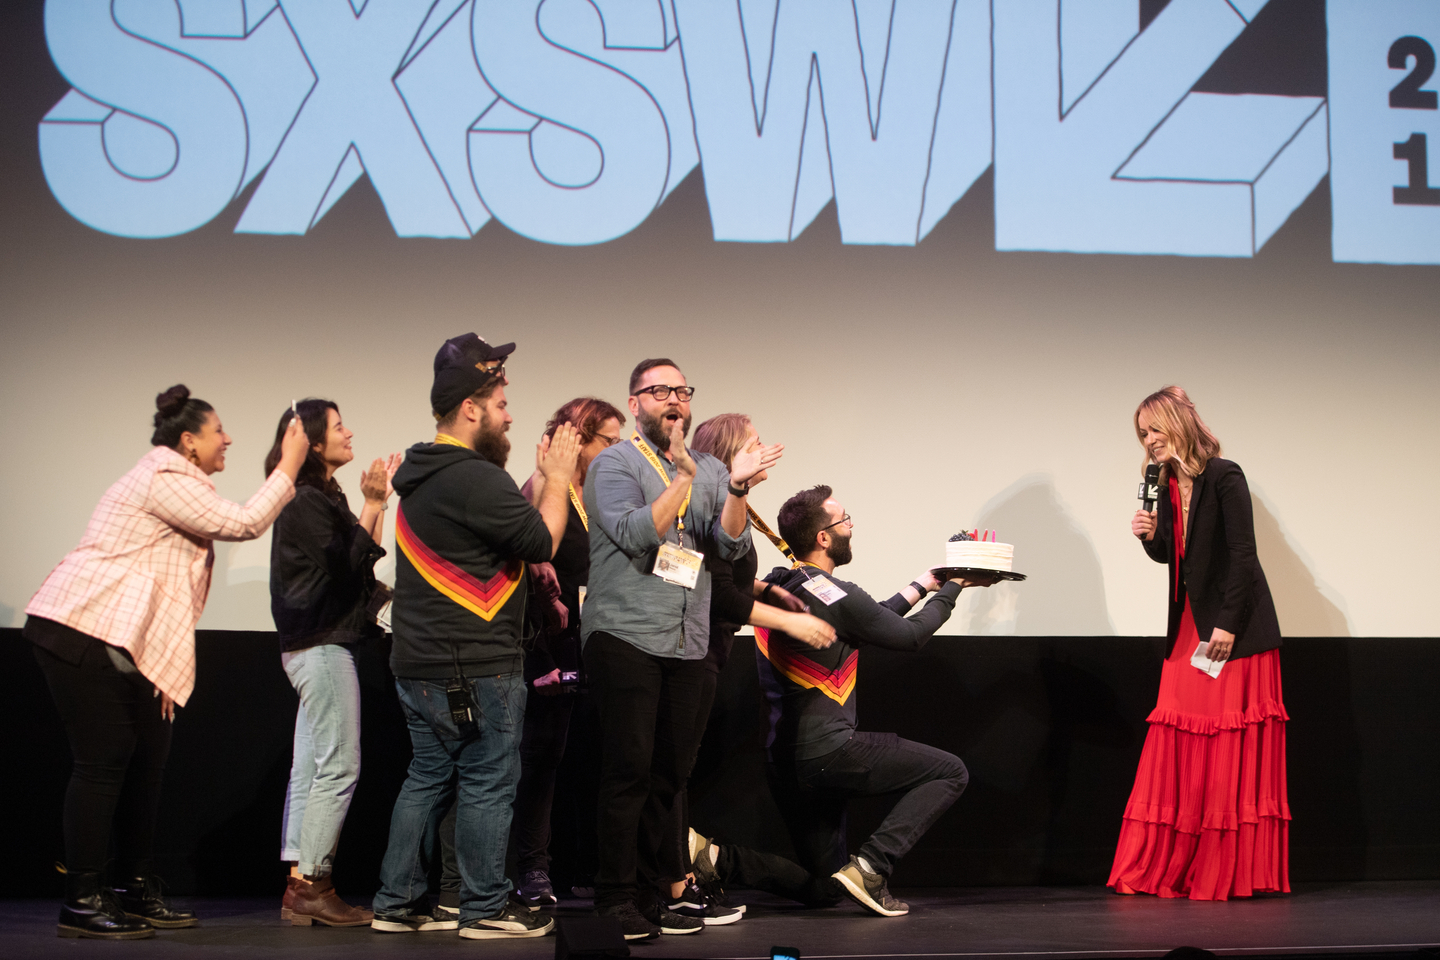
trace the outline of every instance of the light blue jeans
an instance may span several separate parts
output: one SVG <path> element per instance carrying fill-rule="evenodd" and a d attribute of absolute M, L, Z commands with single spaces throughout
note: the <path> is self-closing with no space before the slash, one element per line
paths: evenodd
<path fill-rule="evenodd" d="M 282 665 L 300 700 L 296 717 L 291 775 L 283 818 L 281 860 L 296 862 L 301 873 L 314 877 L 330 875 L 339 838 L 360 772 L 360 692 L 352 651 L 346 645 L 326 644 L 281 655 Z"/>
<path fill-rule="evenodd" d="M 397 692 L 411 734 L 413 754 L 407 777 L 393 809 L 387 850 L 381 868 L 381 889 L 372 903 L 376 915 L 429 913 L 428 876 L 439 858 L 438 835 L 439 823 L 453 802 L 456 806 L 455 851 L 462 882 L 460 923 L 495 916 L 505 905 L 511 886 L 505 875 L 506 850 L 520 765 L 519 749 L 528 692 L 522 674 L 518 673 L 468 679 L 475 722 L 457 729 L 450 714 L 445 682 L 396 677 Z"/>

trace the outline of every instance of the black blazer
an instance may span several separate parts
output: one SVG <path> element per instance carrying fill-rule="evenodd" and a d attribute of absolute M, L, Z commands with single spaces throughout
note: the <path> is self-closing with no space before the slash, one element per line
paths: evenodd
<path fill-rule="evenodd" d="M 1282 642 L 1274 604 L 1256 553 L 1251 498 L 1243 472 L 1236 463 L 1216 457 L 1194 481 L 1191 499 L 1191 516 L 1181 574 L 1181 592 L 1176 600 L 1173 537 L 1173 512 L 1167 487 L 1163 490 L 1158 505 L 1157 530 L 1153 540 L 1141 541 L 1152 560 L 1170 565 L 1167 586 L 1169 605 L 1167 656 L 1175 643 L 1187 593 L 1200 640 L 1207 642 L 1216 626 L 1236 635 L 1230 659 L 1237 659 L 1280 647 Z"/>

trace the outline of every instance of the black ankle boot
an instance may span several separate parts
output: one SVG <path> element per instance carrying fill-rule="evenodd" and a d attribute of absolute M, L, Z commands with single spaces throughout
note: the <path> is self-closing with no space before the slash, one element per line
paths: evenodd
<path fill-rule="evenodd" d="M 163 885 L 159 877 L 147 871 L 124 880 L 124 889 L 117 889 L 118 899 L 124 911 L 129 917 L 146 921 L 153 927 L 165 929 L 192 927 L 198 925 L 198 918 L 194 912 L 175 909 L 163 892 Z"/>
<path fill-rule="evenodd" d="M 97 872 L 68 872 L 66 876 L 66 899 L 60 911 L 57 932 L 63 938 L 124 939 L 152 938 L 156 933 L 150 923 L 127 915 L 112 890 L 102 886 Z"/>

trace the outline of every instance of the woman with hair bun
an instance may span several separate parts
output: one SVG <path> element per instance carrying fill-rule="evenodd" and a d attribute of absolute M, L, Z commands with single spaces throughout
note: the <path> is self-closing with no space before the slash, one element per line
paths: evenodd
<path fill-rule="evenodd" d="M 29 603 L 24 630 L 63 721 L 75 763 L 64 801 L 66 898 L 59 915 L 58 935 L 71 938 L 134 939 L 154 936 L 154 929 L 195 926 L 196 915 L 171 906 L 152 870 L 153 842 L 161 786 L 176 707 L 186 704 L 195 682 L 195 628 L 210 587 L 214 540 L 245 541 L 262 535 L 294 494 L 294 484 L 308 447 L 298 423 L 285 433 L 281 458 L 261 489 L 242 506 L 219 497 L 209 476 L 223 469 L 230 440 L 213 408 L 179 384 L 157 396 L 152 449 L 102 496 L 79 545 L 62 560 Z M 121 869 L 117 891 L 100 876 L 110 855 L 112 824 Z"/>
<path fill-rule="evenodd" d="M 1147 893 L 1169 898 L 1220 900 L 1271 891 L 1288 891 L 1288 808 L 1285 761 L 1285 709 L 1282 696 L 1279 651 L 1282 642 L 1274 604 L 1256 554 L 1251 497 L 1240 466 L 1220 457 L 1220 443 L 1202 420 L 1183 389 L 1171 385 L 1146 398 L 1135 411 L 1134 428 L 1145 453 L 1143 464 L 1160 464 L 1163 487 L 1156 514 L 1142 509 L 1132 517 L 1132 531 L 1153 561 L 1168 564 L 1169 650 L 1162 668 L 1160 690 L 1124 819 L 1108 885 L 1121 894 Z M 1198 652 L 1216 665 L 1207 671 L 1191 659 Z"/>
<path fill-rule="evenodd" d="M 344 424 L 337 404 L 329 400 L 305 399 L 282 413 L 264 469 L 268 475 L 284 456 L 285 438 L 297 414 L 310 447 L 296 479 L 296 497 L 279 515 L 272 536 L 270 574 L 271 609 L 279 637 L 282 667 L 299 697 L 290 783 L 283 814 L 281 859 L 292 865 L 280 915 L 295 925 L 360 926 L 373 920 L 372 911 L 347 905 L 333 889 L 332 870 L 339 837 L 360 772 L 360 690 L 352 647 L 377 628 L 371 608 L 378 591 L 372 567 L 386 552 L 380 545 L 392 474 L 402 461 L 399 453 L 374 461 L 359 481 L 364 503 L 358 519 L 351 511 L 334 473 L 353 459 L 352 433 Z"/>

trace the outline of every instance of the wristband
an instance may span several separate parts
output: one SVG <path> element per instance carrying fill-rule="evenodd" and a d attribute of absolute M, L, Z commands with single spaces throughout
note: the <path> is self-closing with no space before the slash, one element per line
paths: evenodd
<path fill-rule="evenodd" d="M 921 599 L 922 599 L 928 594 L 928 590 L 918 581 L 912 581 L 910 585 L 916 589 Z"/>
<path fill-rule="evenodd" d="M 761 599 L 767 601 L 774 588 L 774 583 L 767 583 L 761 594 Z"/>
<path fill-rule="evenodd" d="M 731 495 L 742 498 L 748 496 L 748 483 L 746 487 L 736 487 L 731 481 L 728 485 L 728 491 Z"/>

